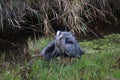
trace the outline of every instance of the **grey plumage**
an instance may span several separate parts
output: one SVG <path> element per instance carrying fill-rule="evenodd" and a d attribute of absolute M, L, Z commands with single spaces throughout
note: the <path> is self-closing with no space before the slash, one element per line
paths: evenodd
<path fill-rule="evenodd" d="M 65 54 L 70 57 L 80 57 L 83 52 L 81 48 L 80 48 L 78 43 L 76 39 L 75 38 L 74 34 L 70 32 L 65 31 L 61 32 L 63 31 L 58 31 L 56 36 L 55 43 L 56 47 L 60 50 L 60 52 Z M 62 54 L 61 53 L 61 55 L 62 55 Z"/>
<path fill-rule="evenodd" d="M 50 59 L 58 56 L 59 52 L 56 48 L 55 45 L 54 40 L 52 41 L 42 50 L 40 55 L 44 57 L 46 60 L 50 60 Z"/>
<path fill-rule="evenodd" d="M 83 53 L 84 53 L 82 49 L 80 47 L 76 39 L 75 38 L 74 34 L 70 32 L 64 31 L 57 31 L 57 33 L 54 40 L 52 41 L 42 50 L 41 55 L 43 55 L 46 60 L 48 60 L 52 58 L 54 58 L 58 56 L 62 56 L 75 57 L 80 58 Z"/>

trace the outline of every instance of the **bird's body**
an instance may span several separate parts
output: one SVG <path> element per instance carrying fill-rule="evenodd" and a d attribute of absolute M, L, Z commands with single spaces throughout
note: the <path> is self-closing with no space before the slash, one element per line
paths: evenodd
<path fill-rule="evenodd" d="M 74 34 L 70 32 L 65 31 L 63 32 L 58 31 L 56 36 L 55 43 L 55 44 L 63 55 L 63 53 L 70 57 L 80 57 L 83 52 L 79 46 L 79 45 L 76 39 L 75 38 Z"/>
<path fill-rule="evenodd" d="M 57 56 L 62 56 L 75 57 L 80 58 L 83 53 L 83 52 L 78 43 L 76 39 L 75 38 L 74 34 L 70 32 L 64 31 L 58 31 L 56 35 L 54 40 L 50 43 L 42 50 L 41 54 L 44 54 L 44 56 L 47 60 L 48 57 L 50 59 Z"/>

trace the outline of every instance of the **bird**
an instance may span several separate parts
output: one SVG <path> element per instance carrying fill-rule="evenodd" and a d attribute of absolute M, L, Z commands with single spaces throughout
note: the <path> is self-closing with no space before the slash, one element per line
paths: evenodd
<path fill-rule="evenodd" d="M 81 57 L 81 56 L 84 52 L 83 51 L 80 47 L 79 44 L 74 35 L 72 32 L 62 31 L 58 31 L 55 39 L 55 44 L 56 46 L 59 50 L 62 56 L 63 55 L 67 55 L 69 57 L 79 57 L 77 58 Z"/>
<path fill-rule="evenodd" d="M 84 52 L 79 45 L 78 41 L 77 41 L 75 36 L 74 33 L 66 31 L 57 31 L 56 35 L 55 36 L 54 40 L 53 40 L 49 43 L 48 44 L 41 52 L 41 55 L 45 58 L 43 59 L 50 60 L 52 58 L 54 58 L 58 56 L 61 56 L 74 57 L 80 58 L 81 56 Z"/>

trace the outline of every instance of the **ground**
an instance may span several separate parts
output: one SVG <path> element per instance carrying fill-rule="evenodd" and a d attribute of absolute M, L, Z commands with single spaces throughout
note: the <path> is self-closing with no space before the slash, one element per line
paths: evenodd
<path fill-rule="evenodd" d="M 73 61 L 71 61 L 67 58 L 61 59 L 58 58 L 58 59 L 51 60 L 50 62 L 45 61 L 38 57 L 39 58 L 34 58 L 33 57 L 32 62 L 26 62 L 23 64 L 18 64 L 6 62 L 3 61 L 4 57 L 4 54 L 0 59 L 1 60 L 0 67 L 0 80 L 120 80 L 120 34 L 111 34 L 107 35 L 103 38 L 91 40 L 92 41 L 84 40 L 80 42 L 79 43 L 81 47 L 85 52 L 84 56 L 83 54 L 81 58 L 82 59 L 73 59 Z M 47 44 L 47 43 L 53 39 L 52 37 L 44 37 L 39 40 L 35 41 L 34 45 L 32 44 L 34 43 L 29 40 L 29 43 L 30 51 L 32 55 L 40 53 L 40 52 Z"/>

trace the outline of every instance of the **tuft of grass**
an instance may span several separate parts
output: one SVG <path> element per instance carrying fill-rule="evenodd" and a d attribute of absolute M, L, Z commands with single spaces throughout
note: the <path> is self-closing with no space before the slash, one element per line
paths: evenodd
<path fill-rule="evenodd" d="M 55 59 L 50 61 L 46 61 L 39 59 L 41 58 L 36 58 L 32 64 L 30 65 L 26 62 L 27 63 L 22 65 L 18 64 L 15 64 L 15 66 L 10 66 L 10 63 L 6 64 L 7 67 L 5 68 L 0 69 L 0 79 L 3 80 L 22 80 L 20 79 L 27 80 L 49 80 L 47 79 L 54 80 L 81 80 L 79 79 L 86 80 L 119 80 L 120 78 L 119 73 L 120 75 L 120 71 L 118 59 L 120 59 L 120 34 L 109 34 L 111 35 L 106 35 L 105 38 L 101 39 L 97 39 L 90 41 L 86 41 L 80 42 L 80 46 L 82 47 L 86 54 L 82 55 L 81 59 L 77 59 L 73 62 L 71 63 L 64 60 L 66 60 L 65 58 L 61 59 L 65 61 L 60 63 Z M 35 42 L 34 45 L 35 46 L 31 52 L 33 55 L 34 53 L 36 48 L 40 50 L 39 51 L 53 38 L 49 37 L 45 37 L 47 38 L 43 38 Z M 1 59 L 2 61 L 2 58 Z"/>
<path fill-rule="evenodd" d="M 33 55 L 35 51 L 37 55 L 38 52 L 39 54 L 41 50 L 51 41 L 52 41 L 53 37 L 51 36 L 47 36 L 49 37 L 44 37 L 39 39 L 39 40 L 32 41 L 31 39 L 28 40 L 29 48 L 30 51 Z"/>

